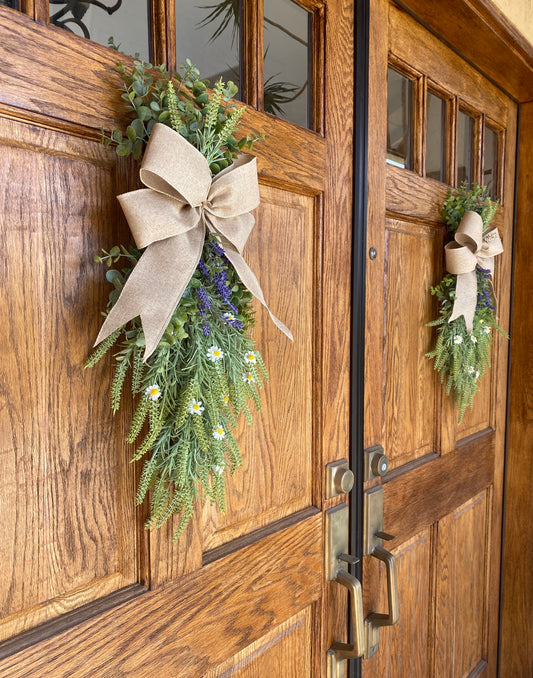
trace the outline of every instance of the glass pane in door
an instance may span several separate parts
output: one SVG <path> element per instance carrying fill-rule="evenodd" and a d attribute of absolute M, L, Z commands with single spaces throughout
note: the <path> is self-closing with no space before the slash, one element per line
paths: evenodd
<path fill-rule="evenodd" d="M 202 79 L 209 79 L 211 87 L 221 77 L 225 82 L 232 81 L 240 88 L 241 75 L 240 70 L 240 32 L 242 5 L 242 0 L 198 0 L 194 3 L 175 0 L 176 18 L 176 36 L 177 64 L 183 63 L 188 59 L 199 69 Z"/>
<path fill-rule="evenodd" d="M 484 153 L 484 176 L 483 183 L 488 187 L 488 195 L 494 200 L 499 197 L 498 174 L 499 170 L 498 143 L 498 133 L 486 125 L 485 130 Z"/>
<path fill-rule="evenodd" d="M 446 112 L 446 102 L 440 97 L 428 90 L 427 97 L 426 138 L 426 176 L 437 180 L 443 182 L 445 181 L 445 156 Z"/>
<path fill-rule="evenodd" d="M 5 6 L 11 8 L 11 9 L 20 10 L 20 4 L 19 0 L 0 0 L 0 6 Z"/>
<path fill-rule="evenodd" d="M 148 0 L 71 0 L 66 2 L 58 0 L 49 0 L 49 23 L 70 32 L 98 43 L 112 47 L 125 54 L 133 56 L 137 54 L 145 61 L 149 61 L 149 33 Z"/>
<path fill-rule="evenodd" d="M 387 162 L 398 167 L 409 169 L 413 168 L 412 160 L 413 156 L 412 148 L 413 144 L 413 123 L 412 119 L 413 81 L 389 67 L 387 81 Z"/>
<path fill-rule="evenodd" d="M 457 142 L 457 181 L 458 185 L 466 181 L 470 186 L 474 179 L 473 145 L 474 139 L 474 119 L 463 111 L 459 111 L 458 119 Z"/>
<path fill-rule="evenodd" d="M 311 128 L 313 124 L 312 115 L 312 84 L 313 68 L 311 43 L 313 14 L 290 0 L 264 0 L 264 111 L 286 119 L 306 128 Z"/>

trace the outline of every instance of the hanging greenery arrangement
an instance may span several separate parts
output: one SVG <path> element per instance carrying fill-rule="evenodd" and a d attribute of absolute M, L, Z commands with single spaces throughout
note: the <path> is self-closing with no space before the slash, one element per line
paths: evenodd
<path fill-rule="evenodd" d="M 244 109 L 231 102 L 237 91 L 233 83 L 217 82 L 210 94 L 197 68 L 188 61 L 172 76 L 163 68 L 136 60 L 130 72 L 122 63 L 116 67 L 124 83 L 123 99 L 131 118 L 126 129 L 103 133 L 103 143 L 115 146 L 117 154 L 143 160 L 139 176 L 147 188 L 118 196 L 137 245 L 115 246 L 94 259 L 108 267 L 106 277 L 113 287 L 95 350 L 86 365 L 93 366 L 113 348 L 115 363 L 110 402 L 114 414 L 124 398 L 124 385 L 129 382 L 136 405 L 127 441 L 138 445 L 131 461 L 146 457 L 135 500 L 140 504 L 152 489 L 150 516 L 145 527 L 159 527 L 175 513 L 181 517 L 174 539 L 178 539 L 192 517 L 197 498 L 207 498 L 225 510 L 225 478 L 241 465 L 241 453 L 233 434 L 241 413 L 251 423 L 250 403 L 260 411 L 260 390 L 267 377 L 267 369 L 249 333 L 254 324 L 253 295 L 266 306 L 258 281 L 240 254 L 255 221 L 250 213 L 259 203 L 255 157 L 240 153 L 262 137 L 243 137 L 238 141 L 235 137 Z M 290 331 L 270 313 L 277 326 L 292 339 Z"/>
<path fill-rule="evenodd" d="M 443 215 L 451 240 L 445 247 L 447 273 L 439 284 L 431 289 L 431 294 L 436 296 L 439 302 L 439 317 L 427 325 L 437 326 L 437 339 L 434 349 L 426 355 L 434 361 L 434 369 L 439 371 L 442 383 L 447 378 L 446 393 L 454 396 L 459 412 L 459 424 L 468 406 L 472 410 L 474 396 L 479 389 L 479 380 L 490 365 L 490 348 L 493 329 L 508 337 L 496 321 L 496 301 L 492 283 L 492 276 L 495 256 L 504 251 L 497 229 L 489 227 L 499 203 L 490 199 L 486 187 L 475 184 L 470 189 L 463 183 L 459 189 L 452 190 L 443 207 Z"/>

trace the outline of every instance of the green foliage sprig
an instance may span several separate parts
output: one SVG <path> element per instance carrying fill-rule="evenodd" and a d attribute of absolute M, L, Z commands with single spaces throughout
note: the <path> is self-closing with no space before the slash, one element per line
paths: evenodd
<path fill-rule="evenodd" d="M 459 424 L 467 408 L 472 409 L 474 396 L 479 389 L 479 380 L 490 365 L 490 349 L 493 329 L 499 332 L 504 336 L 508 337 L 496 321 L 496 311 L 490 272 L 478 266 L 476 270 L 478 299 L 473 322 L 473 331 L 468 333 L 463 315 L 449 323 L 455 299 L 457 276 L 448 272 L 439 284 L 431 289 L 431 294 L 437 297 L 439 304 L 439 317 L 427 325 L 437 327 L 437 339 L 433 350 L 425 355 L 434 360 L 434 369 L 439 371 L 442 384 L 447 377 L 446 388 L 446 395 L 453 394 L 459 411 Z M 451 237 L 453 237 L 466 210 L 479 213 L 483 222 L 483 233 L 487 229 L 498 207 L 498 201 L 492 201 L 488 195 L 486 187 L 475 184 L 469 189 L 465 183 L 458 188 L 452 191 L 443 206 L 443 216 Z"/>
<path fill-rule="evenodd" d="M 118 128 L 110 133 L 102 132 L 102 142 L 107 145 L 115 145 L 117 154 L 121 156 L 133 155 L 136 160 L 140 160 L 156 121 L 172 127 L 201 152 L 206 156 L 213 176 L 230 165 L 239 152 L 246 148 L 251 148 L 257 140 L 262 139 L 265 135 L 244 136 L 238 142 L 233 134 L 244 111 L 244 106 L 238 106 L 233 100 L 238 91 L 234 82 L 223 83 L 221 79 L 216 83 L 212 95 L 208 92 L 209 80 L 201 79 L 199 70 L 188 60 L 172 75 L 161 65 L 153 66 L 140 60 L 135 60 L 130 72 L 123 63 L 118 63 L 116 69 L 123 81 L 122 99 L 131 119 L 124 132 Z"/>
<path fill-rule="evenodd" d="M 136 497 L 140 504 L 151 490 L 150 516 L 146 528 L 159 527 L 174 514 L 181 515 L 174 539 L 179 537 L 192 517 L 196 500 L 207 498 L 225 509 L 225 476 L 235 472 L 243 460 L 234 433 L 241 413 L 251 423 L 250 403 L 260 411 L 260 390 L 268 375 L 263 361 L 250 336 L 254 321 L 251 293 L 245 288 L 227 258 L 216 235 L 208 234 L 200 261 L 156 349 L 144 364 L 142 359 L 145 341 L 140 321 L 136 318 L 115 332 L 97 347 L 86 365 L 93 366 L 114 347 L 115 366 L 110 395 L 113 414 L 119 410 L 127 383 L 136 405 L 126 442 L 137 445 L 131 461 L 145 459 Z M 103 143 L 116 145 L 118 155 L 140 158 L 156 121 L 171 126 L 204 154 L 213 175 L 229 165 L 240 149 L 253 144 L 259 137 L 245 137 L 237 142 L 234 136 L 244 109 L 229 102 L 237 91 L 232 83 L 218 82 L 210 94 L 197 69 L 188 61 L 182 67 L 183 73 L 173 81 L 163 68 L 136 61 L 130 73 L 121 63 L 118 68 L 124 82 L 123 98 L 129 111 L 135 115 L 123 134 L 119 129 L 103 135 Z M 107 266 L 106 278 L 114 286 L 109 295 L 108 311 L 115 304 L 128 277 L 143 253 L 132 245 L 112 247 L 94 259 Z"/>

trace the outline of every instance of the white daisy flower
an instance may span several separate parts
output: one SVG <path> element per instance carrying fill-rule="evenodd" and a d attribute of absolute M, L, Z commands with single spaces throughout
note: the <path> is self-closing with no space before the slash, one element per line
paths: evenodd
<path fill-rule="evenodd" d="M 207 356 L 211 362 L 215 362 L 223 358 L 224 355 L 222 349 L 221 349 L 217 346 L 214 345 L 209 348 L 207 352 Z"/>
<path fill-rule="evenodd" d="M 485 333 L 488 334 L 492 333 L 491 332 L 491 327 L 489 326 L 483 328 Z"/>
<path fill-rule="evenodd" d="M 480 373 L 478 369 L 475 374 L 475 378 L 478 379 L 480 375 Z"/>
<path fill-rule="evenodd" d="M 454 343 L 454 344 L 458 345 L 462 343 L 463 341 L 463 339 L 461 335 L 455 335 L 453 339 Z"/>
<path fill-rule="evenodd" d="M 229 324 L 235 320 L 235 316 L 232 313 L 226 312 L 222 314 L 222 318 L 225 322 Z"/>
<path fill-rule="evenodd" d="M 243 381 L 248 384 L 255 383 L 255 378 L 251 372 L 247 372 L 249 373 L 244 373 L 242 377 Z"/>
<path fill-rule="evenodd" d="M 476 369 L 472 366 L 469 366 L 468 369 L 468 373 L 470 374 L 474 374 L 475 370 Z"/>
<path fill-rule="evenodd" d="M 189 412 L 192 414 L 196 414 L 201 415 L 205 409 L 202 405 L 202 401 L 198 401 L 194 399 L 193 399 L 189 408 Z"/>
<path fill-rule="evenodd" d="M 472 334 L 470 336 L 471 340 L 473 343 L 477 343 L 477 341 L 478 341 L 476 336 Z"/>
<path fill-rule="evenodd" d="M 220 465 L 216 465 L 213 469 L 215 473 L 219 475 L 223 475 L 224 471 L 224 467 Z"/>
<path fill-rule="evenodd" d="M 223 425 L 218 424 L 220 425 L 214 427 L 212 433 L 213 437 L 217 440 L 223 440 L 225 437 L 225 432 L 222 426 Z"/>
<path fill-rule="evenodd" d="M 145 390 L 145 394 L 149 399 L 156 402 L 161 395 L 160 387 L 156 384 L 155 384 L 148 386 Z"/>
<path fill-rule="evenodd" d="M 230 399 L 229 394 L 224 394 L 222 398 L 224 404 L 229 405 Z"/>
<path fill-rule="evenodd" d="M 254 352 L 252 351 L 250 351 L 246 353 L 244 357 L 245 357 L 245 362 L 255 364 L 256 362 L 256 357 Z"/>

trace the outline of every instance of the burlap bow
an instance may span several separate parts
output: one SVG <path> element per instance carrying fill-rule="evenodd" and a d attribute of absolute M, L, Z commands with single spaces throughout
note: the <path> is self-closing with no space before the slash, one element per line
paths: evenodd
<path fill-rule="evenodd" d="M 478 265 L 492 274 L 494 267 L 494 257 L 504 251 L 497 228 L 488 231 L 483 237 L 483 223 L 480 215 L 472 211 L 466 211 L 455 233 L 455 242 L 448 243 L 445 248 L 446 262 L 446 269 L 451 273 L 457 275 L 456 292 L 456 297 L 449 323 L 462 315 L 465 319 L 467 329 L 470 333 L 473 328 L 473 322 L 477 301 L 477 283 L 476 266 Z"/>
<path fill-rule="evenodd" d="M 269 311 L 257 279 L 240 254 L 254 225 L 254 216 L 249 212 L 260 204 L 255 156 L 241 154 L 231 166 L 212 179 L 208 163 L 201 153 L 171 128 L 156 123 L 147 146 L 140 171 L 141 182 L 148 187 L 118 196 L 138 248 L 146 248 L 129 277 L 117 302 L 108 315 L 96 340 L 96 345 L 131 319 L 140 316 L 146 343 L 144 361 L 155 350 L 199 262 L 207 229 L 217 234 L 228 258 L 245 286 L 267 309 L 275 325 L 292 340 L 292 335 L 289 329 Z"/>

